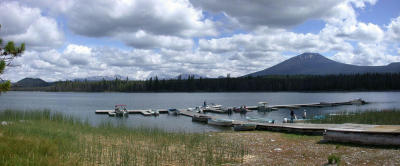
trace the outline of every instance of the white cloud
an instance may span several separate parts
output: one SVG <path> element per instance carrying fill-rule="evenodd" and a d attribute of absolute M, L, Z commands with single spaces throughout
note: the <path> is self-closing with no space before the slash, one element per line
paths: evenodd
<path fill-rule="evenodd" d="M 399 61 L 400 17 L 395 18 L 385 27 L 372 23 L 367 23 L 357 20 L 357 7 L 361 10 L 367 6 L 376 4 L 376 0 L 317 0 L 279 1 L 270 0 L 262 1 L 242 1 L 238 0 L 226 1 L 207 0 L 203 1 L 173 0 L 143 0 L 131 1 L 91 0 L 83 1 L 71 0 L 49 1 L 40 0 L 36 1 L 22 0 L 18 2 L 1 1 L 0 22 L 5 25 L 0 33 L 3 38 L 26 42 L 30 47 L 22 57 L 15 60 L 17 67 L 7 70 L 6 77 L 15 81 L 23 77 L 40 77 L 50 81 L 104 75 L 122 75 L 134 79 L 143 79 L 153 76 L 169 77 L 184 73 L 198 74 L 210 77 L 215 77 L 229 73 L 233 76 L 239 76 L 267 68 L 295 55 L 306 52 L 330 53 L 333 59 L 350 64 L 365 65 L 385 65 L 391 62 Z M 313 19 L 322 20 L 326 25 L 316 33 L 298 33 L 291 30 L 296 26 Z M 55 49 L 63 44 L 64 36 L 59 29 L 62 24 L 72 35 L 66 37 L 74 40 L 62 50 Z M 92 39 L 101 44 L 103 39 L 117 41 L 127 45 L 121 46 L 96 46 Z M 14 13 L 12 18 L 6 17 L 8 13 Z M 90 38 L 89 43 L 84 43 L 86 38 Z M 74 36 L 79 36 L 78 41 Z"/>
<path fill-rule="evenodd" d="M 217 33 L 213 28 L 213 23 L 209 20 L 203 18 L 202 11 L 195 9 L 187 0 L 172 0 L 168 1 L 160 0 L 144 0 L 130 1 L 120 0 L 116 1 L 110 0 L 89 0 L 85 1 L 76 1 L 70 8 L 65 11 L 65 14 L 68 19 L 70 29 L 80 35 L 97 37 L 102 36 L 112 36 L 121 33 L 135 33 L 141 30 L 145 30 L 149 33 L 157 35 L 167 35 L 184 36 L 188 37 L 195 36 L 214 35 Z"/>
<path fill-rule="evenodd" d="M 32 8 L 22 5 L 17 2 L 0 2 L 0 23 L 2 26 L 0 33 L 5 41 L 11 40 L 17 42 L 15 43 L 20 43 L 24 42 L 29 49 L 41 50 L 45 50 L 58 47 L 62 45 L 64 41 L 64 36 L 59 28 L 55 19 L 41 15 L 41 10 L 37 8 Z"/>
<path fill-rule="evenodd" d="M 128 45 L 132 46 L 136 48 L 146 49 L 163 48 L 173 49 L 177 50 L 181 50 L 192 49 L 194 44 L 192 40 L 193 39 L 187 39 L 173 36 L 157 35 L 148 34 L 148 33 L 142 30 L 139 31 L 135 33 L 121 34 L 119 34 L 115 37 L 123 41 Z"/>
<path fill-rule="evenodd" d="M 397 42 L 400 42 L 400 16 L 392 20 L 390 24 L 387 27 L 388 31 L 387 29 L 387 36 L 389 40 L 393 40 Z"/>

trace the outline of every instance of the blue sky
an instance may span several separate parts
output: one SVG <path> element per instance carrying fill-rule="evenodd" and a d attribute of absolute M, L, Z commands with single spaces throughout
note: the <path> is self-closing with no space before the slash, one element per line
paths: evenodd
<path fill-rule="evenodd" d="M 132 79 L 146 79 L 156 75 L 162 78 L 172 77 L 184 73 L 197 74 L 209 77 L 216 77 L 230 73 L 233 76 L 239 76 L 267 68 L 304 52 L 317 52 L 339 62 L 357 65 L 384 65 L 400 61 L 400 1 L 392 0 L 312 0 L 280 1 L 205 0 L 201 1 L 189 0 L 115 0 L 88 0 L 84 1 L 66 0 L 53 1 L 47 0 L 32 1 L 28 0 L 5 0 L 0 3 L 0 23 L 2 27 L 0 34 L 4 40 L 12 40 L 18 43 L 25 42 L 28 50 L 13 62 L 16 67 L 8 70 L 2 77 L 15 81 L 25 77 L 38 77 L 50 81 L 80 78 L 91 76 L 109 76 L 118 75 L 127 76 Z"/>

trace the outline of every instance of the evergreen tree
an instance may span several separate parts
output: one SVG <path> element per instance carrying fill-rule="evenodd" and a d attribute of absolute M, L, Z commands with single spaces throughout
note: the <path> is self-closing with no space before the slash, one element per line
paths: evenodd
<path fill-rule="evenodd" d="M 25 44 L 23 43 L 19 46 L 21 47 L 16 47 L 13 41 L 9 41 L 2 49 L 3 46 L 3 42 L 1 38 L 0 39 L 0 76 L 3 74 L 6 67 L 11 65 L 12 60 L 17 57 L 21 55 L 24 52 L 25 48 Z M 11 86 L 11 82 L 7 80 L 4 80 L 0 77 L 0 93 L 4 92 L 9 90 Z M 0 31 L 1 29 L 1 24 L 0 26 Z"/>

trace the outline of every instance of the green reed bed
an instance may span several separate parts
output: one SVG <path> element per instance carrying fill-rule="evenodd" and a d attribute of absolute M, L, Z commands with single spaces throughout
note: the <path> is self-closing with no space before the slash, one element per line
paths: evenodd
<path fill-rule="evenodd" d="M 242 163 L 243 157 L 247 154 L 247 150 L 241 142 L 233 142 L 221 137 L 211 136 L 212 134 L 176 133 L 166 132 L 160 129 L 142 128 L 132 128 L 121 125 L 116 125 L 106 122 L 96 127 L 91 126 L 87 121 L 82 121 L 74 117 L 64 115 L 60 113 L 55 113 L 45 110 L 24 111 L 6 110 L 0 112 L 0 121 L 7 121 L 8 125 L 0 125 L 0 165 L 217 165 L 229 163 Z"/>
<path fill-rule="evenodd" d="M 361 111 L 346 113 L 347 112 L 340 113 L 336 115 L 327 115 L 325 119 L 314 119 L 307 121 L 311 123 L 339 124 L 348 123 L 367 124 L 388 125 L 400 125 L 400 110 L 396 109 L 392 109 L 388 110 L 371 110 Z"/>

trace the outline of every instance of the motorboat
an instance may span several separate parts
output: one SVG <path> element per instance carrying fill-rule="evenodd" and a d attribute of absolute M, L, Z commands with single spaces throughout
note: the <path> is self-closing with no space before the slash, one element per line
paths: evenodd
<path fill-rule="evenodd" d="M 121 104 L 117 104 L 116 106 L 115 104 L 114 111 L 110 112 L 108 112 L 109 117 L 110 116 L 123 117 L 127 117 L 129 113 L 126 108 L 127 105 Z"/>
<path fill-rule="evenodd" d="M 180 113 L 180 111 L 179 110 L 175 108 L 170 108 L 172 109 L 168 109 L 168 114 L 173 115 L 179 115 Z"/>

